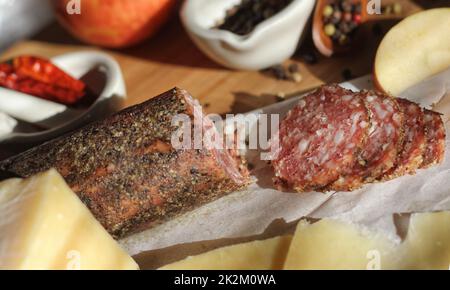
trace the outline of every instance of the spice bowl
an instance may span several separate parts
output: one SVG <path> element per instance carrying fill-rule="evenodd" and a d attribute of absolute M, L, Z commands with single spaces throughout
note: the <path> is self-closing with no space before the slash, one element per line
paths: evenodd
<path fill-rule="evenodd" d="M 314 8 L 315 0 L 294 0 L 281 11 L 260 23 L 247 35 L 239 35 L 229 31 L 215 28 L 219 22 L 225 18 L 228 10 L 239 4 L 242 0 L 186 0 L 182 6 L 180 14 L 182 22 L 193 42 L 210 58 L 216 62 L 228 68 L 246 70 L 259 70 L 279 64 L 289 58 L 295 53 Z"/>

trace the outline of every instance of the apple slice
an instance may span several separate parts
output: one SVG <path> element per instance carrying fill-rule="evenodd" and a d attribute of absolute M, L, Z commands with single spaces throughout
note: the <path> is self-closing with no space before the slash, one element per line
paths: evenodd
<path fill-rule="evenodd" d="M 433 75 L 443 71 L 450 66 L 450 8 L 439 8 L 424 11 L 411 15 L 396 25 L 386 34 L 379 47 L 376 55 L 374 69 L 374 76 L 375 86 L 380 90 L 386 93 L 397 95 L 406 89 Z"/>

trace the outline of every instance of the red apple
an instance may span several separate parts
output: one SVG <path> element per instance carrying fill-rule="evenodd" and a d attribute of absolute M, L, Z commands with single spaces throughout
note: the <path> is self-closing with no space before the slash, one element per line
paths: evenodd
<path fill-rule="evenodd" d="M 136 44 L 156 33 L 159 29 L 168 19 L 177 1 L 175 0 L 52 0 L 52 3 L 55 8 L 57 18 L 63 26 L 71 32 L 76 37 L 85 42 L 96 45 L 113 48 L 119 48 L 131 46 Z"/>

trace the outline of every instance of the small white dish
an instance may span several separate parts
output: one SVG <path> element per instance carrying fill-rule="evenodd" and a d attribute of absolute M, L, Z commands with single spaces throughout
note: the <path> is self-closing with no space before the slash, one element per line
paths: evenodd
<path fill-rule="evenodd" d="M 51 139 L 76 128 L 84 124 L 104 117 L 119 109 L 126 95 L 126 90 L 124 81 L 119 64 L 111 57 L 107 54 L 94 51 L 84 51 L 82 52 L 70 53 L 58 56 L 51 59 L 53 63 L 75 78 L 79 79 L 91 71 L 97 70 L 103 74 L 104 82 L 101 91 L 93 104 L 89 107 L 85 109 L 73 109 L 69 108 L 64 105 L 52 102 L 4 88 L 0 88 L 0 110 L 18 119 L 28 122 L 31 126 L 36 125 L 50 129 L 29 133 L 16 130 L 9 134 L 0 137 L 0 142 L 3 144 L 19 143 L 26 144 L 33 144 Z"/>
<path fill-rule="evenodd" d="M 190 37 L 203 52 L 213 60 L 226 67 L 245 70 L 260 70 L 281 63 L 292 56 L 295 52 L 311 14 L 315 5 L 315 0 L 294 0 L 283 10 L 256 26 L 250 34 L 241 36 L 225 30 L 213 29 L 217 22 L 225 17 L 227 10 L 240 3 L 242 0 L 185 0 L 180 13 L 182 22 Z"/>

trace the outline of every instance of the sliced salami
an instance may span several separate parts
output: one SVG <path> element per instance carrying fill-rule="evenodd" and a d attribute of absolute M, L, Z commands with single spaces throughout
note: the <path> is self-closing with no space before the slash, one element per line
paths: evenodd
<path fill-rule="evenodd" d="M 362 91 L 361 94 L 370 117 L 370 125 L 368 129 L 368 133 L 364 148 L 360 153 L 358 157 L 358 161 L 352 169 L 345 171 L 342 175 L 330 188 L 334 190 L 347 191 L 353 190 L 361 187 L 364 183 L 371 182 L 376 180 L 389 170 L 394 167 L 398 152 L 400 152 L 403 141 L 403 135 L 402 131 L 404 117 L 395 99 L 380 93 L 369 91 Z"/>
<path fill-rule="evenodd" d="M 445 127 L 440 114 L 429 110 L 424 110 L 425 133 L 426 139 L 426 147 L 423 153 L 423 162 L 420 168 L 428 168 L 434 165 L 439 164 L 443 161 L 445 152 L 445 140 L 446 136 Z"/>
<path fill-rule="evenodd" d="M 417 104 L 407 100 L 398 98 L 396 99 L 400 109 L 404 116 L 403 131 L 404 135 L 402 149 L 398 154 L 395 166 L 384 175 L 382 179 L 387 180 L 392 179 L 407 174 L 413 174 L 421 165 L 423 161 L 423 157 L 422 156 L 424 152 L 426 144 L 424 121 L 424 114 L 421 108 Z"/>
<path fill-rule="evenodd" d="M 276 153 L 272 161 L 275 172 L 275 185 L 282 188 L 292 188 L 298 191 L 351 191 L 359 188 L 367 183 L 389 180 L 407 174 L 412 174 L 419 168 L 427 168 L 443 161 L 445 153 L 445 127 L 439 113 L 423 109 L 417 104 L 407 100 L 393 97 L 379 92 L 369 91 L 353 92 L 334 85 L 324 86 L 305 97 L 290 111 L 281 123 L 279 132 L 272 140 L 272 152 Z"/>
<path fill-rule="evenodd" d="M 364 101 L 359 95 L 335 85 L 324 86 L 305 97 L 292 109 L 281 123 L 278 138 L 279 149 L 276 157 L 272 162 L 275 172 L 275 183 L 278 187 L 287 188 L 293 188 L 298 191 L 316 190 L 321 191 L 328 190 L 327 186 L 337 180 L 343 172 L 349 171 L 357 161 L 358 154 L 362 149 L 369 124 L 369 115 L 364 105 Z"/>

